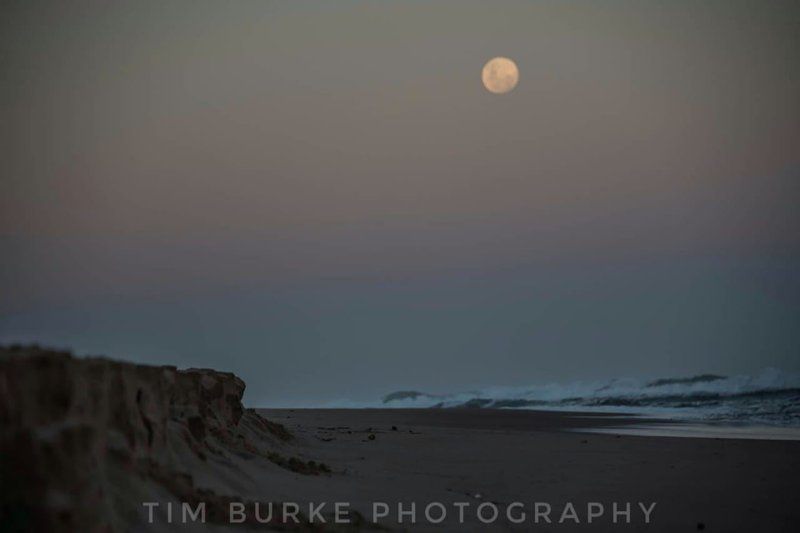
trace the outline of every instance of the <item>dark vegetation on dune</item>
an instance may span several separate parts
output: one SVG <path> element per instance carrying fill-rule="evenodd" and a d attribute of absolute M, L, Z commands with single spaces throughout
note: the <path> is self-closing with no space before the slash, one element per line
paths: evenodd
<path fill-rule="evenodd" d="M 228 502 L 245 500 L 217 494 L 214 490 L 198 486 L 191 472 L 206 472 L 210 478 L 220 468 L 234 469 L 241 461 L 259 461 L 269 470 L 270 464 L 304 475 L 329 475 L 332 469 L 323 463 L 298 457 L 292 447 L 293 436 L 284 426 L 261 417 L 254 409 L 245 409 L 241 402 L 246 383 L 233 374 L 207 369 L 179 370 L 172 366 L 148 366 L 97 358 L 75 358 L 68 352 L 29 346 L 0 347 L 0 522 L 4 531 L 127 531 L 140 517 L 138 506 L 158 493 L 167 494 L 182 502 L 207 502 L 207 522 L 227 523 Z M 298 529 L 307 527 L 274 522 L 271 527 Z"/>

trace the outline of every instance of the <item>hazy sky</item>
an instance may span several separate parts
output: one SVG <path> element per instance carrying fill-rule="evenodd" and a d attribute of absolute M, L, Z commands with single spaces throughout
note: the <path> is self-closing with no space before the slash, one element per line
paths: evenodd
<path fill-rule="evenodd" d="M 768 366 L 800 371 L 800 10 L 792 2 L 593 2 L 311 2 L 221 1 L 2 2 L 0 23 L 0 341 L 34 341 L 143 362 L 231 369 L 247 381 L 250 404 L 290 404 L 342 398 L 372 398 L 401 387 L 441 392 L 491 385 L 510 385 L 614 377 L 749 372 Z M 517 89 L 506 95 L 489 94 L 479 80 L 484 62 L 498 54 L 515 59 L 521 74 Z"/>

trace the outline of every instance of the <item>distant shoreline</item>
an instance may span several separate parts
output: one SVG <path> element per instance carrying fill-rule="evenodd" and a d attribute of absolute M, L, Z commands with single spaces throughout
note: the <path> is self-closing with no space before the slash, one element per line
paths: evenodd
<path fill-rule="evenodd" d="M 724 421 L 680 419 L 654 416 L 648 413 L 622 412 L 595 410 L 582 411 L 577 408 L 553 408 L 541 409 L 519 408 L 474 408 L 466 407 L 444 408 L 421 408 L 417 409 L 372 407 L 358 408 L 354 407 L 328 408 L 306 407 L 283 407 L 265 410 L 272 411 L 384 411 L 389 412 L 422 411 L 460 411 L 472 412 L 481 411 L 483 416 L 503 416 L 497 414 L 509 411 L 520 411 L 533 413 L 541 417 L 540 422 L 554 424 L 548 429 L 555 429 L 598 434 L 602 433 L 634 436 L 766 440 L 789 440 L 800 441 L 800 426 L 761 425 L 748 422 L 735 423 Z"/>

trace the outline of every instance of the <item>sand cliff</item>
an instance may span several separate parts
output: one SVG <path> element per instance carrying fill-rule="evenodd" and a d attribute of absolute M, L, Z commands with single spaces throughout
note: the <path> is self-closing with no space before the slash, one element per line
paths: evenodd
<path fill-rule="evenodd" d="M 241 404 L 245 383 L 234 374 L 205 369 L 180 370 L 170 366 L 148 366 L 96 358 L 76 358 L 67 353 L 31 347 L 0 348 L 0 475 L 3 487 L 0 510 L 4 530 L 90 531 L 126 531 L 142 521 L 141 503 L 161 494 L 179 501 L 216 501 L 219 505 L 210 507 L 208 521 L 225 523 L 226 501 L 239 496 L 237 483 L 245 462 L 260 462 L 270 468 L 290 469 L 300 474 L 326 474 L 328 466 L 292 456 L 291 436 L 283 426 L 271 422 Z"/>

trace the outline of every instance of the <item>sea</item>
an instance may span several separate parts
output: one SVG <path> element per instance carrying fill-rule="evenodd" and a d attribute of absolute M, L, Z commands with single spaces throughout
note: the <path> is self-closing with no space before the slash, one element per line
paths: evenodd
<path fill-rule="evenodd" d="M 455 393 L 432 393 L 414 390 L 402 390 L 391 393 L 373 402 L 336 402 L 328 407 L 433 408 L 482 408 L 525 409 L 615 413 L 693 423 L 745 426 L 800 428 L 800 374 L 790 374 L 774 368 L 767 368 L 755 374 L 727 376 L 712 374 L 703 374 L 686 377 L 667 377 L 647 380 L 627 378 L 619 378 L 595 382 L 556 383 L 510 387 L 497 386 Z"/>

